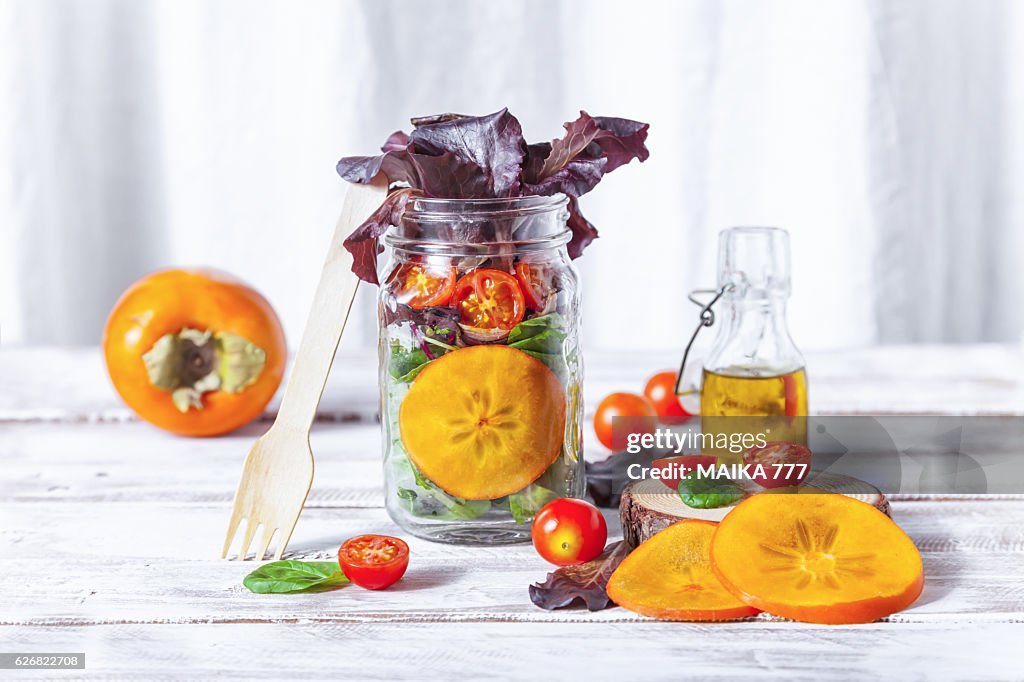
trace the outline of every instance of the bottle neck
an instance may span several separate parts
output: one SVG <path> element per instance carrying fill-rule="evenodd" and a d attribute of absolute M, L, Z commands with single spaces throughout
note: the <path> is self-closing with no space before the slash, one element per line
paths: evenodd
<path fill-rule="evenodd" d="M 705 363 L 705 368 L 718 373 L 754 376 L 770 376 L 791 372 L 803 367 L 804 360 L 789 333 L 786 315 L 786 297 L 780 294 L 772 295 L 765 294 L 756 296 L 724 296 L 716 318 L 720 326 L 714 346 Z"/>

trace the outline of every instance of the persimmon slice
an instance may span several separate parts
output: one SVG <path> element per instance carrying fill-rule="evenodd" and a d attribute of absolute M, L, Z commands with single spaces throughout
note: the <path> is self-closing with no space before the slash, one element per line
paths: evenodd
<path fill-rule="evenodd" d="M 800 621 L 827 624 L 868 623 L 907 607 L 917 599 L 923 588 L 922 558 L 912 541 L 892 520 L 870 504 L 842 495 L 803 487 L 800 493 L 761 493 L 742 501 L 722 520 L 712 542 L 711 555 L 714 573 L 742 601 L 772 614 Z"/>
<path fill-rule="evenodd" d="M 755 615 L 758 610 L 742 602 L 726 589 L 712 571 L 709 553 L 710 544 L 717 524 L 705 520 L 687 519 L 675 523 L 644 542 L 623 560 L 610 578 L 607 588 L 608 596 L 618 605 L 642 615 L 671 620 L 704 621 L 730 620 Z"/>
<path fill-rule="evenodd" d="M 494 499 L 519 491 L 537 479 L 559 456 L 563 442 L 566 414 L 565 396 L 559 380 L 544 363 L 515 348 L 495 345 L 466 347 L 446 354 L 428 364 L 415 379 L 399 410 L 399 428 L 402 441 L 411 460 L 420 471 L 447 493 L 465 499 L 475 500 Z"/>

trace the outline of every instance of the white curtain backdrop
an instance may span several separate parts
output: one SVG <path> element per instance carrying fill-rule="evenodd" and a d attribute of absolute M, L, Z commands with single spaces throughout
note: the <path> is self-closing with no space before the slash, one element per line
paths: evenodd
<path fill-rule="evenodd" d="M 171 265 L 213 265 L 237 274 L 259 288 L 279 311 L 293 346 L 297 341 L 345 188 L 333 169 L 341 155 L 369 153 L 411 116 L 444 111 L 486 113 L 507 105 L 521 119 L 529 139 L 550 139 L 581 109 L 650 121 L 650 161 L 618 170 L 581 203 L 602 234 L 583 259 L 586 348 L 680 349 L 697 319 L 685 292 L 713 283 L 717 231 L 736 224 L 780 225 L 792 232 L 794 272 L 791 327 L 798 344 L 807 349 L 894 342 L 1020 341 L 1024 322 L 1024 3 L 993 0 L 755 0 L 493 2 L 101 0 L 0 0 L 0 265 L 3 344 L 96 344 L 109 308 L 128 283 L 149 271 Z M 374 343 L 373 292 L 365 287 L 345 347 L 352 350 Z"/>

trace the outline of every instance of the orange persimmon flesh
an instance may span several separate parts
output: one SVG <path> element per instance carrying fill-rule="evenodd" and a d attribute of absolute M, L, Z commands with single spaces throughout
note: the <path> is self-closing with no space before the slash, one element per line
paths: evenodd
<path fill-rule="evenodd" d="M 714 573 L 741 601 L 772 614 L 800 621 L 825 624 L 869 623 L 910 606 L 923 589 L 922 559 L 913 542 L 890 518 L 869 504 L 840 494 L 805 488 L 800 492 L 761 493 L 742 501 L 722 520 L 712 542 L 711 556 Z"/>
<path fill-rule="evenodd" d="M 608 596 L 618 605 L 642 615 L 671 620 L 700 621 L 730 620 L 755 615 L 758 610 L 742 602 L 726 589 L 712 571 L 709 554 L 710 543 L 717 524 L 705 520 L 687 519 L 673 524 L 644 542 L 624 559 L 612 575 L 607 586 Z"/>
<path fill-rule="evenodd" d="M 564 391 L 556 376 L 544 363 L 515 348 L 495 345 L 466 347 L 446 354 L 428 364 L 415 379 L 399 410 L 399 428 L 402 441 L 411 460 L 424 475 L 449 494 L 469 500 L 495 499 L 518 491 L 535 481 L 560 455 L 565 430 L 566 408 Z"/>

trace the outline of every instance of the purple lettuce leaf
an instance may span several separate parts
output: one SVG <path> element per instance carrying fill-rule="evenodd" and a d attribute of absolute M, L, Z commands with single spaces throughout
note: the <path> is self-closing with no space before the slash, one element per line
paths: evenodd
<path fill-rule="evenodd" d="M 390 185 L 398 184 L 419 189 L 426 196 L 462 199 L 488 197 L 490 191 L 488 178 L 475 163 L 461 159 L 451 152 L 446 152 L 437 156 L 426 155 L 393 148 L 382 155 L 362 157 L 345 157 L 338 162 L 338 173 L 342 178 L 351 182 L 365 184 L 382 172 Z M 391 146 L 391 141 L 384 146 Z"/>
<path fill-rule="evenodd" d="M 581 111 L 579 118 L 564 125 L 566 133 L 563 138 L 554 140 L 548 145 L 530 145 L 527 150 L 527 159 L 523 167 L 524 194 L 549 195 L 560 192 L 576 198 L 592 189 L 604 175 L 636 158 L 643 162 L 649 155 L 645 142 L 649 125 L 626 119 L 602 117 L 592 117 Z"/>
<path fill-rule="evenodd" d="M 498 112 L 486 116 L 456 118 L 418 126 L 410 135 L 411 142 L 417 152 L 439 157 L 446 152 L 451 152 L 459 161 L 474 164 L 487 179 L 487 192 L 478 198 L 518 196 L 525 144 L 520 123 L 506 108 Z"/>
<path fill-rule="evenodd" d="M 352 270 L 361 280 L 375 284 L 379 284 L 377 273 L 377 257 L 383 249 L 378 240 L 390 227 L 398 222 L 407 202 L 413 197 L 423 195 L 420 190 L 412 188 L 403 188 L 389 194 L 382 205 L 345 240 L 343 245 L 352 255 L 354 260 Z"/>
<path fill-rule="evenodd" d="M 413 119 L 414 130 L 409 134 L 398 130 L 387 138 L 379 155 L 342 158 L 337 165 L 338 174 L 347 181 L 364 184 L 383 173 L 393 191 L 384 204 L 344 242 L 355 258 L 353 271 L 367 282 L 378 283 L 374 261 L 382 249 L 377 242 L 390 225 L 397 225 L 410 196 L 462 199 L 497 198 L 564 193 L 569 197 L 569 227 L 574 235 L 568 247 L 570 257 L 577 258 L 598 232 L 581 214 L 577 198 L 591 190 L 608 173 L 635 158 L 644 161 L 649 155 L 645 145 L 649 125 L 627 119 L 591 117 L 583 111 L 577 120 L 564 124 L 566 135 L 549 143 L 526 144 L 519 121 L 505 109 L 480 117 L 444 114 Z"/>
<path fill-rule="evenodd" d="M 591 611 L 598 611 L 614 605 L 607 594 L 606 588 L 611 575 L 621 562 L 630 553 L 630 547 L 624 542 L 616 542 L 607 546 L 599 557 L 587 563 L 562 567 L 548 574 L 545 581 L 529 586 L 529 594 L 532 602 L 541 609 L 552 610 L 580 603 Z"/>
<path fill-rule="evenodd" d="M 391 134 L 382 146 L 381 151 L 385 153 L 395 151 L 406 151 L 410 149 L 410 137 L 404 131 L 398 130 Z"/>
<path fill-rule="evenodd" d="M 598 237 L 598 230 L 581 214 L 577 197 L 570 196 L 568 207 L 569 216 L 567 224 L 572 234 L 572 238 L 567 246 L 567 250 L 571 259 L 575 259 L 581 256 L 585 248 Z"/>

